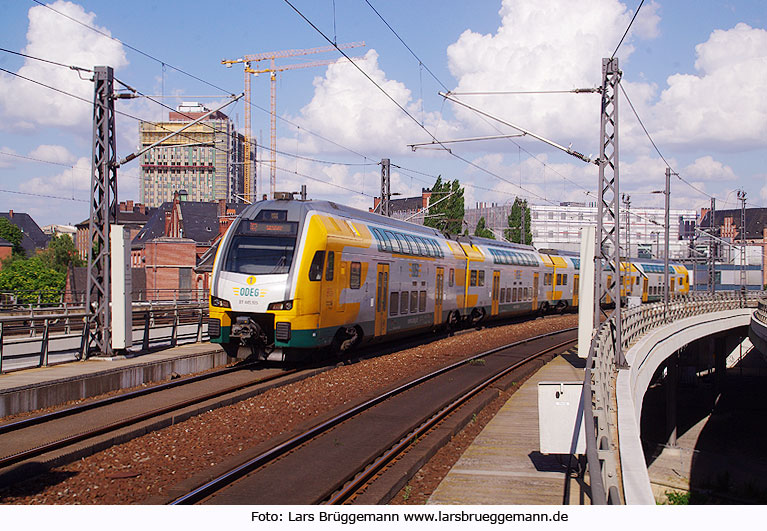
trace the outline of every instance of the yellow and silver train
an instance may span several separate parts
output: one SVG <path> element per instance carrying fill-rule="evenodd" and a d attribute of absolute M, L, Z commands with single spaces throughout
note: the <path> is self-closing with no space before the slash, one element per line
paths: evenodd
<path fill-rule="evenodd" d="M 211 285 L 209 333 L 212 342 L 221 343 L 229 355 L 237 357 L 298 354 L 330 345 L 342 351 L 361 343 L 434 328 L 476 324 L 484 320 L 564 310 L 578 305 L 579 259 L 576 255 L 476 237 L 446 235 L 435 229 L 361 211 L 328 201 L 295 201 L 286 195 L 286 199 L 260 202 L 248 207 L 234 222 L 220 242 L 214 265 Z M 658 300 L 662 297 L 663 264 L 656 261 L 624 262 L 622 296 L 639 296 L 643 302 Z M 683 265 L 671 264 L 671 294 L 686 293 L 689 289 L 688 272 Z"/>

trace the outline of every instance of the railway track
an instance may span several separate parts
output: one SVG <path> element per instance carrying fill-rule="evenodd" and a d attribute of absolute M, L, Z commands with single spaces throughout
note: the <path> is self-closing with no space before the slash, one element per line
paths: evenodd
<path fill-rule="evenodd" d="M 277 386 L 293 382 L 321 372 L 327 368 L 297 368 L 288 370 L 268 368 L 261 363 L 242 363 L 235 366 L 175 380 L 150 387 L 88 402 L 74 406 L 0 425 L 0 486 L 93 453 L 110 446 L 184 420 L 203 411 L 243 400 Z"/>
<path fill-rule="evenodd" d="M 447 437 L 461 428 L 502 389 L 510 387 L 514 380 L 534 371 L 542 357 L 561 351 L 575 342 L 576 329 L 567 329 L 517 342 L 476 355 L 361 401 L 357 404 L 327 418 L 310 428 L 254 450 L 248 459 L 237 458 L 217 477 L 184 492 L 175 491 L 171 504 L 260 504 L 269 505 L 361 503 L 384 503 L 416 472 L 423 460 L 434 453 L 444 437 L 429 437 L 449 424 Z M 422 455 L 402 471 L 402 456 L 413 450 L 417 442 L 434 439 L 434 448 L 415 451 Z"/>

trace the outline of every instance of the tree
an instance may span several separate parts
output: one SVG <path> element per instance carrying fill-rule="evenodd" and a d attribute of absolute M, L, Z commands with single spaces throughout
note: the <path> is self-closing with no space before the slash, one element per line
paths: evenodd
<path fill-rule="evenodd" d="M 464 191 L 457 179 L 451 182 L 447 181 L 443 182 L 439 175 L 432 189 L 429 201 L 429 207 L 423 224 L 453 234 L 461 234 L 463 225 L 464 213 Z"/>
<path fill-rule="evenodd" d="M 491 230 L 486 227 L 486 222 L 484 217 L 481 217 L 476 226 L 474 233 L 475 236 L 493 239 L 495 239 L 495 235 Z"/>
<path fill-rule="evenodd" d="M 12 292 L 16 294 L 19 302 L 36 302 L 39 294 L 41 302 L 53 303 L 58 301 L 61 293 L 65 289 L 66 273 L 57 271 L 47 265 L 40 256 L 35 256 L 29 259 L 18 259 L 5 264 L 0 273 L 0 291 L 7 292 Z"/>
<path fill-rule="evenodd" d="M 57 235 L 52 237 L 46 250 L 40 252 L 39 255 L 47 266 L 59 272 L 66 272 L 70 264 L 75 267 L 79 267 L 85 265 L 84 261 L 79 258 L 77 250 L 70 236 L 66 234 Z"/>
<path fill-rule="evenodd" d="M 531 220 L 530 211 L 527 201 L 516 197 L 512 207 L 510 215 L 508 217 L 508 224 L 509 228 L 504 231 L 505 238 L 515 243 L 523 243 L 528 245 L 532 244 Z M 524 242 L 521 236 L 521 217 L 523 209 L 525 214 L 525 233 Z"/>
<path fill-rule="evenodd" d="M 12 253 L 18 256 L 22 257 L 26 256 L 25 251 L 21 244 L 23 238 L 23 234 L 20 228 L 12 223 L 7 218 L 0 218 L 0 237 L 11 243 L 13 246 Z"/>

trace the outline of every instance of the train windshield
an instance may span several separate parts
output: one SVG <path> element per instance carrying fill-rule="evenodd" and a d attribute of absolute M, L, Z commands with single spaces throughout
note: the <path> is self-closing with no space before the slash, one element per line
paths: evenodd
<path fill-rule="evenodd" d="M 252 275 L 275 274 L 284 274 L 288 273 L 292 263 L 297 239 L 297 223 L 293 222 L 272 223 L 256 222 L 243 220 L 238 226 L 230 244 L 223 267 L 225 271 Z"/>

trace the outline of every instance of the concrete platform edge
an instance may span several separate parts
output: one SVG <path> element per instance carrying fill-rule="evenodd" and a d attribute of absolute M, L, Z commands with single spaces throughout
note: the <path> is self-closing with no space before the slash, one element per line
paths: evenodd
<path fill-rule="evenodd" d="M 231 360 L 221 348 L 206 344 L 185 347 L 129 359 L 79 362 L 47 368 L 33 369 L 25 376 L 27 380 L 40 378 L 32 383 L 6 384 L 6 389 L 0 390 L 0 418 L 11 415 L 59 405 L 72 401 L 91 397 L 113 391 L 166 380 L 174 373 L 181 375 L 192 374 L 225 365 Z M 90 371 L 83 371 L 83 363 L 106 364 L 103 368 L 99 367 Z M 0 376 L 20 383 L 22 377 L 19 372 Z M 196 347 L 189 353 L 190 347 Z"/>

